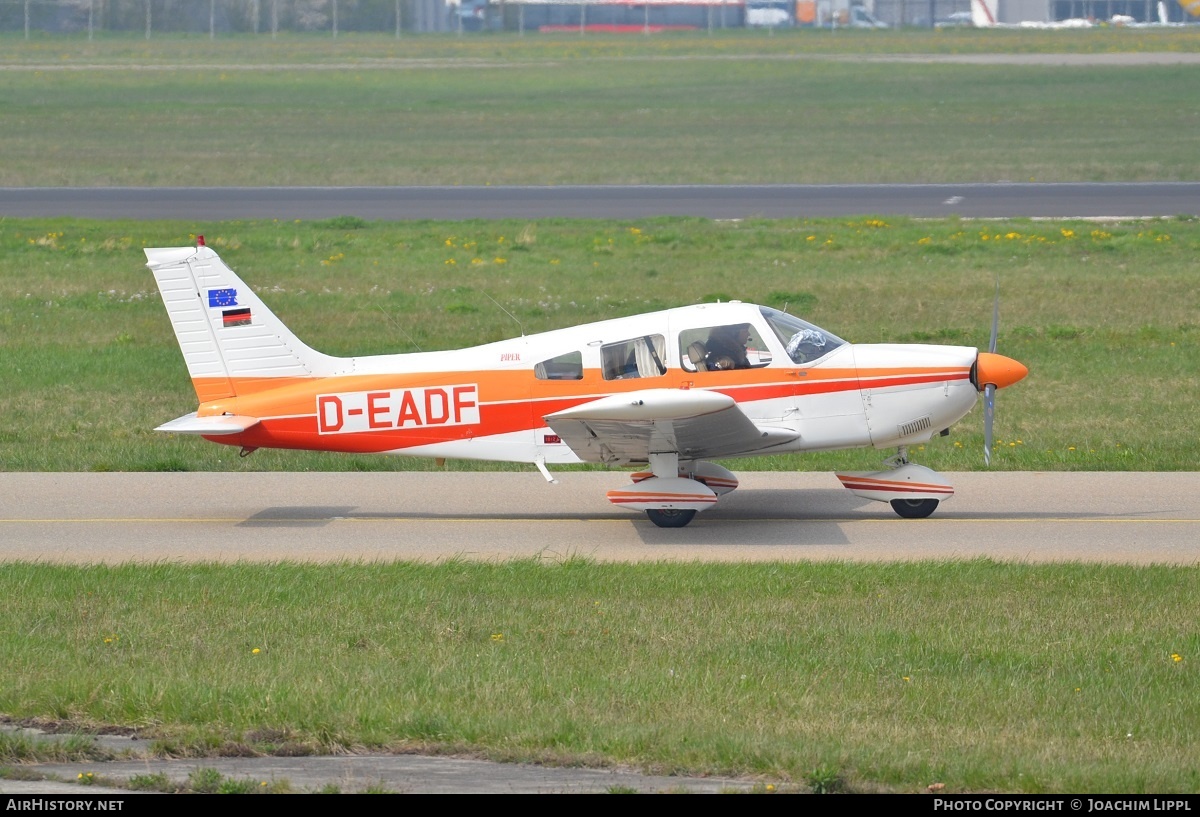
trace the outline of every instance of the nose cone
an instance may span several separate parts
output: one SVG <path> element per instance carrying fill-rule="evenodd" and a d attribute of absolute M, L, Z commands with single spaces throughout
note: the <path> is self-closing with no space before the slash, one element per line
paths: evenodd
<path fill-rule="evenodd" d="M 1029 373 L 1026 366 L 1015 360 L 1002 355 L 986 352 L 980 352 L 977 357 L 974 375 L 975 386 L 981 390 L 988 384 L 994 385 L 998 388 L 1004 388 L 1020 381 Z"/>

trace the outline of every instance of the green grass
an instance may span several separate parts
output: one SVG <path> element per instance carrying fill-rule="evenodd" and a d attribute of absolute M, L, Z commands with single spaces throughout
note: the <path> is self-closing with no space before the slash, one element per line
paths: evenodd
<path fill-rule="evenodd" d="M 1192 423 L 1194 397 L 1200 387 L 1200 298 L 1194 285 L 1193 261 L 1200 243 L 1200 222 L 1190 218 L 1124 223 L 862 219 L 714 222 L 704 220 L 363 223 L 339 220 L 321 223 L 238 222 L 199 224 L 33 220 L 0 223 L 0 251 L 7 262 L 0 280 L 0 409 L 0 470 L 292 470 L 428 468 L 429 461 L 265 451 L 240 460 L 230 448 L 153 433 L 154 426 L 195 409 L 195 397 L 140 247 L 187 244 L 197 229 L 303 339 L 324 352 L 347 355 L 449 348 L 705 300 L 734 297 L 789 309 L 855 342 L 927 342 L 987 346 L 995 277 L 1002 287 L 1000 350 L 1028 364 L 1030 377 L 999 395 L 995 468 L 1019 470 L 1190 470 L 1200 458 L 1200 443 Z M 913 452 L 916 460 L 943 471 L 981 468 L 982 422 L 974 415 L 955 427 L 953 436 Z M 829 469 L 876 466 L 882 453 L 865 451 L 739 461 L 737 469 Z M 490 295 L 517 317 L 521 327 L 489 300 Z"/>
<path fill-rule="evenodd" d="M 1194 65 L 1089 66 L 880 62 L 887 53 L 1019 53 L 1059 49 L 1088 52 L 1200 50 L 1197 32 L 1061 32 L 798 32 L 770 38 L 746 32 L 655 38 L 500 37 L 404 39 L 353 37 L 335 42 L 312 38 L 142 41 L 8 40 L 2 58 L 0 141 L 6 148 L 0 176 L 2 186 L 744 183 L 1193 180 L 1194 108 L 1178 103 L 1192 94 Z"/>
<path fill-rule="evenodd" d="M 72 735 L 59 740 L 49 740 L 7 731 L 0 731 L 0 764 L 40 762 L 64 762 L 84 760 L 106 761 L 114 759 L 113 753 L 96 746 L 90 737 L 83 735 Z"/>
<path fill-rule="evenodd" d="M 1200 33 L 1193 28 L 1139 29 L 1099 27 L 1087 31 L 983 29 L 861 31 L 800 29 L 752 30 L 734 28 L 709 32 L 662 32 L 649 36 L 594 33 L 579 34 L 492 32 L 465 35 L 429 33 L 397 39 L 389 33 L 342 32 L 336 40 L 325 33 L 281 32 L 277 35 L 222 34 L 211 40 L 207 33 L 156 33 L 147 41 L 142 31 L 96 33 L 93 41 L 87 41 L 84 34 L 52 36 L 36 31 L 28 42 L 21 32 L 0 32 L 0 64 L 27 67 L 147 66 L 278 65 L 322 67 L 349 63 L 368 68 L 415 60 L 454 60 L 469 67 L 544 60 L 571 62 L 596 59 L 758 56 L 783 57 L 859 54 L 868 55 L 1082 54 L 1200 52 Z"/>
<path fill-rule="evenodd" d="M 1197 744 L 1200 573 L 1194 568 L 1064 565 L 1041 567 L 987 562 L 906 564 L 602 565 L 572 559 L 558 564 L 504 563 L 62 567 L 9 563 L 0 574 L 0 651 L 7 669 L 0 710 L 14 717 L 133 726 L 173 755 L 277 750 L 285 742 L 328 752 L 356 748 L 390 751 L 467 752 L 492 759 L 595 764 L 632 764 L 649 771 L 755 775 L 831 790 L 877 786 L 909 792 L 940 781 L 951 791 L 1194 791 L 1200 783 L 1194 761 Z"/>

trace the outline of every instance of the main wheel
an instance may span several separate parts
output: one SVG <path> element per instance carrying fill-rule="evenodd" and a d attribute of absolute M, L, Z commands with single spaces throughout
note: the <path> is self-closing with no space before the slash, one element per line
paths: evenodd
<path fill-rule="evenodd" d="M 895 499 L 890 502 L 892 508 L 900 517 L 911 519 L 918 519 L 930 517 L 940 502 L 936 499 L 930 499 Z"/>
<path fill-rule="evenodd" d="M 657 526 L 664 528 L 682 528 L 691 522 L 696 513 L 696 510 L 672 509 L 646 509 L 647 517 Z"/>

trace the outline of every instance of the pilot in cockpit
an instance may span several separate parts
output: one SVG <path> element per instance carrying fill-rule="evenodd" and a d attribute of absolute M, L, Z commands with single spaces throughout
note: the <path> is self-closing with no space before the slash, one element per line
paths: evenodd
<path fill-rule="evenodd" d="M 707 351 L 705 362 L 708 370 L 723 370 L 751 368 L 746 351 L 751 332 L 749 324 L 738 324 L 714 327 L 710 332 L 706 347 Z"/>

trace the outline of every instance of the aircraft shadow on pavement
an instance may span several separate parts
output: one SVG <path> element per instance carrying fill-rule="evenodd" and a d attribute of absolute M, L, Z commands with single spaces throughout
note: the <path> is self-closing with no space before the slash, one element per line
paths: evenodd
<path fill-rule="evenodd" d="M 1092 511 L 1077 511 L 1020 509 L 1015 511 L 957 511 L 953 501 L 943 504 L 929 520 L 904 520 L 897 518 L 885 504 L 862 499 L 842 489 L 744 489 L 722 499 L 716 507 L 699 515 L 684 531 L 712 528 L 722 529 L 722 538 L 728 538 L 730 526 L 735 524 L 806 523 L 836 524 L 860 521 L 888 521 L 900 525 L 935 523 L 939 521 L 1017 520 L 1140 518 L 1163 513 L 1162 508 L 1138 512 L 1099 513 Z M 350 505 L 326 506 L 274 506 L 263 508 L 235 526 L 250 528 L 319 528 L 339 520 L 393 520 L 546 521 L 581 522 L 626 520 L 640 528 L 645 526 L 662 534 L 662 541 L 696 541 L 694 536 L 682 536 L 678 529 L 654 529 L 645 516 L 617 508 L 594 510 L 536 512 L 534 508 L 501 512 L 473 510 L 465 500 L 462 511 L 451 508 L 441 511 L 407 511 L 400 507 L 393 511 L 361 511 Z"/>

